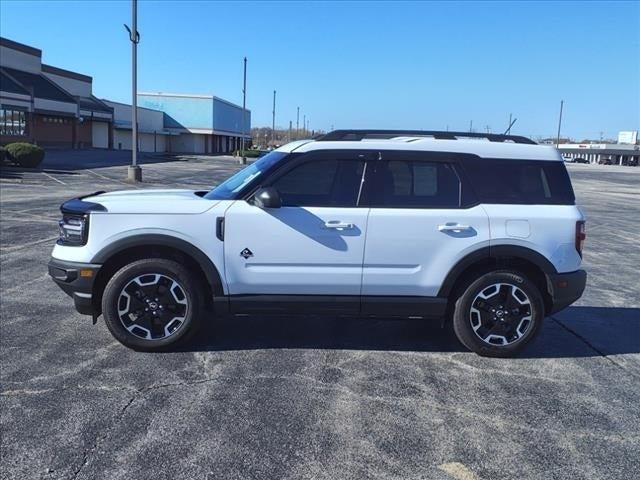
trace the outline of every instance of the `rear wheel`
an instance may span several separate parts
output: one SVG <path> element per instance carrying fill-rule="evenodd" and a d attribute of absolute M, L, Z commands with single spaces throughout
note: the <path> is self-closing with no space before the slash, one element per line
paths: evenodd
<path fill-rule="evenodd" d="M 146 351 L 163 350 L 185 340 L 197 327 L 202 308 L 202 294 L 200 286 L 183 266 L 175 261 L 159 258 L 149 258 L 136 261 L 120 269 L 107 284 L 104 291 L 102 307 L 106 324 L 113 336 L 124 345 L 133 349 Z"/>
<path fill-rule="evenodd" d="M 486 273 L 467 286 L 456 302 L 453 320 L 454 331 L 459 340 L 469 349 L 483 356 L 500 357 L 510 357 L 521 351 L 537 334 L 544 318 L 544 304 L 539 290 L 531 281 L 518 272 L 506 270 Z"/>

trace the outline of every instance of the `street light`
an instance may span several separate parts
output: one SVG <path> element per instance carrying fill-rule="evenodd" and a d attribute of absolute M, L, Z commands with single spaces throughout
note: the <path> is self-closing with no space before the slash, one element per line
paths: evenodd
<path fill-rule="evenodd" d="M 127 178 L 129 181 L 138 182 L 142 182 L 142 172 L 140 166 L 137 165 L 137 150 L 138 146 L 137 139 L 138 128 L 137 117 L 137 45 L 140 40 L 140 36 L 137 30 L 137 0 L 132 0 L 132 28 L 130 29 L 126 24 L 124 25 L 129 34 L 129 37 L 132 44 L 132 164 L 128 167 Z"/>
<path fill-rule="evenodd" d="M 240 164 L 246 164 L 245 147 L 246 125 L 246 81 L 247 63 L 247 59 L 248 58 L 244 57 L 244 63 L 243 86 L 243 96 L 242 119 L 242 126 L 241 155 Z"/>
<path fill-rule="evenodd" d="M 275 123 L 276 103 L 276 90 L 274 90 L 273 93 L 273 107 L 272 116 L 273 114 L 272 121 L 272 146 L 275 146 L 276 141 L 275 130 Z"/>

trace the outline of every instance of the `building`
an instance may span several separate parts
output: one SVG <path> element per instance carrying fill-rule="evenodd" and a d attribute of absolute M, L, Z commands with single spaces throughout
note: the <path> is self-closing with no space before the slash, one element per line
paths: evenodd
<path fill-rule="evenodd" d="M 138 151 L 143 152 L 171 152 L 171 141 L 169 137 L 174 136 L 179 136 L 179 133 L 171 132 L 165 127 L 165 115 L 162 111 L 138 107 Z M 132 140 L 132 105 L 103 99 L 103 102 L 113 109 L 114 114 L 113 135 L 113 148 L 120 150 L 131 150 Z"/>
<path fill-rule="evenodd" d="M 113 110 L 104 103 L 92 95 L 92 77 L 48 65 L 42 63 L 42 54 L 41 50 L 0 37 L 0 143 L 4 144 L 17 141 L 25 141 L 48 147 L 77 148 L 112 148 Z"/>
<path fill-rule="evenodd" d="M 47 148 L 97 148 L 130 150 L 132 146 L 131 105 L 94 97 L 92 89 L 92 77 L 42 63 L 42 50 L 0 37 L 0 144 L 22 141 L 34 143 Z M 244 133 L 248 145 L 251 141 L 251 112 L 232 103 L 214 96 L 158 93 L 140 93 L 138 103 L 138 149 L 142 152 L 201 153 L 227 153 L 239 148 Z"/>
<path fill-rule="evenodd" d="M 591 163 L 603 163 L 615 165 L 627 165 L 638 166 L 640 163 L 640 145 L 636 144 L 614 143 L 586 143 L 582 144 L 561 144 L 557 147 L 564 157 L 572 160 L 583 159 Z"/>
<path fill-rule="evenodd" d="M 170 138 L 170 152 L 178 152 L 211 153 L 209 154 L 227 153 L 240 148 L 243 133 L 248 145 L 251 141 L 251 111 L 245 110 L 244 117 L 242 107 L 217 97 L 205 95 L 172 94 L 164 93 L 139 93 L 138 102 L 141 107 L 161 111 L 165 114 L 164 125 L 168 132 L 179 135 Z"/>

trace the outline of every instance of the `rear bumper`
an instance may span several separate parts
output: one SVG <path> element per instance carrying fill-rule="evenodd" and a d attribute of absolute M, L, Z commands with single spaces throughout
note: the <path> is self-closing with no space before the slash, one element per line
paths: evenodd
<path fill-rule="evenodd" d="M 79 313 L 87 315 L 93 315 L 96 313 L 92 301 L 93 285 L 101 265 L 63 261 L 58 259 L 52 258 L 48 265 L 48 271 L 54 282 L 68 295 L 73 298 L 75 307 Z"/>
<path fill-rule="evenodd" d="M 551 309 L 547 314 L 553 314 L 567 307 L 579 299 L 583 293 L 586 285 L 587 273 L 583 270 L 579 270 L 574 272 L 554 274 L 547 274 L 547 286 L 552 302 Z"/>

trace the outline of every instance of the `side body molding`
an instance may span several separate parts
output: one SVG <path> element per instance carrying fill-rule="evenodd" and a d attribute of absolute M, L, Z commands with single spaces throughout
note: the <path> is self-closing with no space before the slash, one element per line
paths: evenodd
<path fill-rule="evenodd" d="M 493 258 L 508 257 L 526 260 L 535 265 L 546 274 L 556 274 L 557 270 L 551 262 L 541 254 L 531 249 L 525 247 L 512 245 L 495 245 L 497 246 L 484 247 L 469 254 L 459 261 L 448 273 L 438 293 L 438 297 L 448 297 L 452 291 L 453 287 L 460 276 L 464 271 L 475 263 Z"/>
<path fill-rule="evenodd" d="M 194 259 L 201 267 L 210 285 L 215 296 L 223 296 L 224 292 L 222 282 L 222 278 L 216 267 L 207 255 L 198 248 L 190 243 L 181 239 L 172 236 L 159 234 L 140 234 L 121 239 L 109 245 L 98 252 L 92 259 L 92 263 L 103 264 L 112 257 L 125 250 L 134 247 L 140 247 L 151 248 L 155 246 L 160 246 L 173 248 Z"/>

